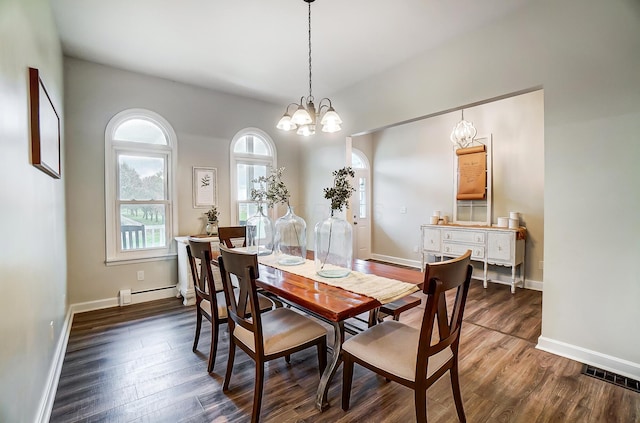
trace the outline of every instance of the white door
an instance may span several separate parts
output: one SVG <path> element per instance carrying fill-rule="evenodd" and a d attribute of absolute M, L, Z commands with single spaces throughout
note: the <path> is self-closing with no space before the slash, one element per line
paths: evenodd
<path fill-rule="evenodd" d="M 366 260 L 371 258 L 371 205 L 370 172 L 366 158 L 362 153 L 354 149 L 353 156 L 358 155 L 358 161 L 355 156 L 351 159 L 354 166 L 355 177 L 354 180 L 356 191 L 352 197 L 352 205 L 351 210 L 353 214 L 353 232 L 354 256 L 359 259 Z"/>

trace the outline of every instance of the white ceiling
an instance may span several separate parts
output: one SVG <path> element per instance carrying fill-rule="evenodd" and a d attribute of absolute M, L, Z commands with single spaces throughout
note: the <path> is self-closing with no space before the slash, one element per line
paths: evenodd
<path fill-rule="evenodd" d="M 65 55 L 195 85 L 279 103 L 293 102 L 308 94 L 308 62 L 307 3 L 299 0 L 51 0 Z M 361 80 L 402 62 L 451 38 L 483 26 L 532 0 L 317 0 L 311 4 L 312 16 L 312 39 L 313 91 L 316 98 L 326 97 Z"/>

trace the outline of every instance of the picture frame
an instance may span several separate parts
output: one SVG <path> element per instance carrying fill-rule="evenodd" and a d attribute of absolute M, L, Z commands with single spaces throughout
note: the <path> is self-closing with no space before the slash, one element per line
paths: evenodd
<path fill-rule="evenodd" d="M 59 115 L 40 76 L 38 69 L 29 67 L 29 74 L 30 123 L 31 147 L 31 161 L 32 165 L 54 178 L 61 179 L 60 130 L 60 120 Z"/>
<path fill-rule="evenodd" d="M 214 205 L 217 205 L 217 168 L 209 167 L 197 167 L 193 166 L 193 208 L 209 208 Z"/>

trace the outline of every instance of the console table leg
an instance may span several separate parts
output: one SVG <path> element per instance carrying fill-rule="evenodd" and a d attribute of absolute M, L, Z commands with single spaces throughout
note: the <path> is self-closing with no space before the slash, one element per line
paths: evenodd
<path fill-rule="evenodd" d="M 511 289 L 511 293 L 514 294 L 515 294 L 515 290 L 516 286 L 515 287 L 516 281 L 516 266 L 512 266 L 512 274 Z"/>
<path fill-rule="evenodd" d="M 315 405 L 318 410 L 323 411 L 329 407 L 328 394 L 329 384 L 338 367 L 341 363 L 341 359 L 342 345 L 344 341 L 344 322 L 332 322 L 334 330 L 334 339 L 331 358 L 321 377 L 317 392 Z"/>
<path fill-rule="evenodd" d="M 483 273 L 483 287 L 486 289 L 488 286 L 488 280 L 487 276 L 488 270 L 488 264 L 485 260 L 484 264 Z"/>

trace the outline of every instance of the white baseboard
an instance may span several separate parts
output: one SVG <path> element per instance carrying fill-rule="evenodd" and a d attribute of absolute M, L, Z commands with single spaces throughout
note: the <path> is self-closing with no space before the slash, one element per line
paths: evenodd
<path fill-rule="evenodd" d="M 378 254 L 372 254 L 372 259 L 395 264 L 414 267 L 419 271 L 421 267 L 421 262 L 418 260 L 413 260 Z M 510 285 L 511 283 L 511 278 L 494 271 L 489 270 L 487 274 L 488 282 Z M 527 279 L 525 281 L 525 288 L 533 290 L 542 291 L 543 289 L 543 282 Z M 473 279 L 482 279 L 478 272 L 474 272 Z M 516 283 L 516 287 L 521 287 L 521 283 Z"/>
<path fill-rule="evenodd" d="M 39 405 L 37 417 L 35 421 L 38 423 L 48 423 L 51 415 L 61 371 L 65 356 L 74 315 L 78 313 L 112 307 L 118 306 L 119 302 L 117 297 L 105 299 L 73 304 L 69 306 L 57 345 L 47 379 L 44 392 Z M 178 292 L 175 286 L 171 286 L 144 292 L 132 293 L 132 304 L 141 303 L 154 300 L 167 298 L 176 297 Z"/>
<path fill-rule="evenodd" d="M 590 350 L 571 344 L 540 336 L 536 348 L 553 354 L 568 358 L 575 361 L 593 366 L 615 373 L 638 380 L 640 380 L 640 363 L 636 363 Z"/>
<path fill-rule="evenodd" d="M 371 259 L 390 263 L 407 266 L 416 268 L 416 270 L 421 270 L 421 262 L 418 260 L 413 260 L 390 256 L 378 254 L 372 254 Z"/>
<path fill-rule="evenodd" d="M 126 305 L 135 304 L 166 298 L 177 297 L 178 293 L 176 285 L 161 288 L 148 291 L 136 292 L 132 292 L 131 297 L 131 303 Z M 96 310 L 106 308 L 119 306 L 119 301 L 118 297 L 113 297 L 104 299 L 74 304 L 71 306 L 74 314 L 77 313 Z"/>
<path fill-rule="evenodd" d="M 39 423 L 47 423 L 49 422 L 53 406 L 66 351 L 73 317 L 72 309 L 69 307 L 62 326 L 60 335 L 56 347 L 45 385 L 45 390 L 39 404 L 37 416 L 35 421 Z"/>

